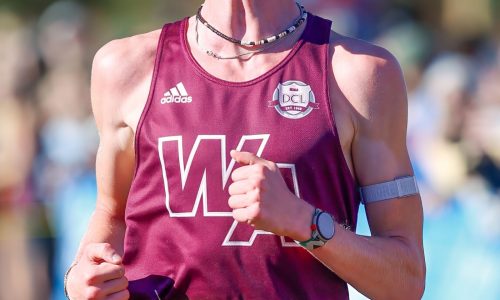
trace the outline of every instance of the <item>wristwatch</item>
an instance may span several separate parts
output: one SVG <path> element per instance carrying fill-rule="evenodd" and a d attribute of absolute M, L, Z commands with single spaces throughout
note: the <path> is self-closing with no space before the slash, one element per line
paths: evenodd
<path fill-rule="evenodd" d="M 324 246 L 326 242 L 333 238 L 335 232 L 334 219 L 332 215 L 318 208 L 316 208 L 313 214 L 311 225 L 311 238 L 305 241 L 301 242 L 295 241 L 300 245 L 308 250 L 313 250 L 320 247 Z"/>

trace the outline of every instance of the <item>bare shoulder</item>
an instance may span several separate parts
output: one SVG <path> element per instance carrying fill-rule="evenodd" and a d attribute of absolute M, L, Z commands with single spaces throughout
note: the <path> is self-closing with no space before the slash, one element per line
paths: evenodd
<path fill-rule="evenodd" d="M 121 80 L 128 79 L 132 76 L 136 75 L 137 71 L 147 68 L 144 63 L 148 61 L 153 62 L 155 55 L 158 41 L 161 29 L 155 31 L 124 38 L 110 41 L 98 50 L 94 58 L 93 65 L 93 74 L 100 75 L 112 74 L 112 78 L 120 83 Z"/>
<path fill-rule="evenodd" d="M 332 32 L 330 43 L 332 66 L 334 90 L 341 96 L 338 101 L 345 110 L 341 111 L 347 116 L 344 120 L 352 121 L 352 129 L 350 137 L 350 152 L 355 173 L 359 183 L 365 185 L 381 182 L 412 173 L 406 146 L 407 110 L 407 99 L 406 88 L 401 69 L 396 59 L 390 52 L 383 48 L 360 40 L 343 36 Z"/>
<path fill-rule="evenodd" d="M 384 126 L 380 119 L 392 116 L 402 116 L 405 118 L 400 122 L 406 122 L 406 109 L 407 105 L 406 88 L 400 66 L 395 57 L 386 49 L 358 39 L 344 36 L 332 31 L 330 42 L 333 74 L 338 87 L 348 100 L 354 111 L 357 125 Z"/>
<path fill-rule="evenodd" d="M 103 122 L 102 114 L 107 115 L 111 112 L 116 116 L 115 121 L 123 121 L 121 117 L 117 112 L 122 112 L 123 107 L 126 114 L 130 103 L 127 100 L 138 94 L 145 101 L 147 97 L 150 79 L 152 75 L 159 37 L 161 30 L 156 30 L 151 32 L 111 41 L 106 44 L 98 50 L 94 58 L 92 69 L 91 90 L 92 88 L 92 104 L 95 117 L 98 125 Z"/>

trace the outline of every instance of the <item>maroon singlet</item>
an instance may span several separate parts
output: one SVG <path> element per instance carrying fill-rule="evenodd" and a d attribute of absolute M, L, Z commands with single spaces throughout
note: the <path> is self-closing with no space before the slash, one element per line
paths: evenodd
<path fill-rule="evenodd" d="M 309 14 L 307 24 L 302 36 L 285 59 L 269 71 L 255 79 L 245 82 L 230 82 L 218 79 L 206 72 L 193 58 L 186 41 L 188 18 L 164 26 L 160 37 L 150 94 L 138 125 L 136 137 L 136 171 L 127 202 L 124 262 L 132 299 L 348 299 L 347 285 L 307 251 L 288 239 L 254 229 L 234 221 L 227 203 L 231 171 L 238 167 L 230 157 L 230 149 L 250 151 L 278 164 L 288 186 L 298 197 L 332 214 L 339 223 L 355 228 L 359 202 L 357 187 L 344 159 L 329 100 L 328 87 L 328 71 L 331 67 L 328 48 L 331 22 Z"/>

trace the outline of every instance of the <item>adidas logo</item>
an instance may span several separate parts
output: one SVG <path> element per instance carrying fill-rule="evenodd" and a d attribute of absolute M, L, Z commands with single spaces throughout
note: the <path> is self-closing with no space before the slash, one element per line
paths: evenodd
<path fill-rule="evenodd" d="M 186 90 L 182 82 L 179 82 L 177 85 L 165 93 L 163 98 L 161 98 L 161 104 L 174 103 L 191 103 L 192 101 L 192 97 L 188 95 Z"/>

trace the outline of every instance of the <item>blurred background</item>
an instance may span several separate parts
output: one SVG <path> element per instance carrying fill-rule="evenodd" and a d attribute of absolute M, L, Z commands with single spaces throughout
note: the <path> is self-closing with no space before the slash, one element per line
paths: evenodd
<path fill-rule="evenodd" d="M 63 275 L 73 258 L 94 206 L 96 193 L 94 162 L 98 139 L 89 104 L 89 84 L 92 58 L 98 48 L 110 40 L 156 29 L 163 24 L 194 13 L 202 1 L 145 0 L 141 1 L 125 0 L 52 1 L 48 0 L 0 0 L 0 299 L 63 299 Z M 500 0 L 303 0 L 307 10 L 334 20 L 334 30 L 384 46 L 394 53 L 402 65 L 408 86 L 409 100 L 408 146 L 420 185 L 425 211 L 424 239 L 428 270 L 425 299 L 500 299 Z M 361 208 L 358 233 L 370 234 Z M 351 290 L 352 299 L 364 299 L 358 292 Z"/>

